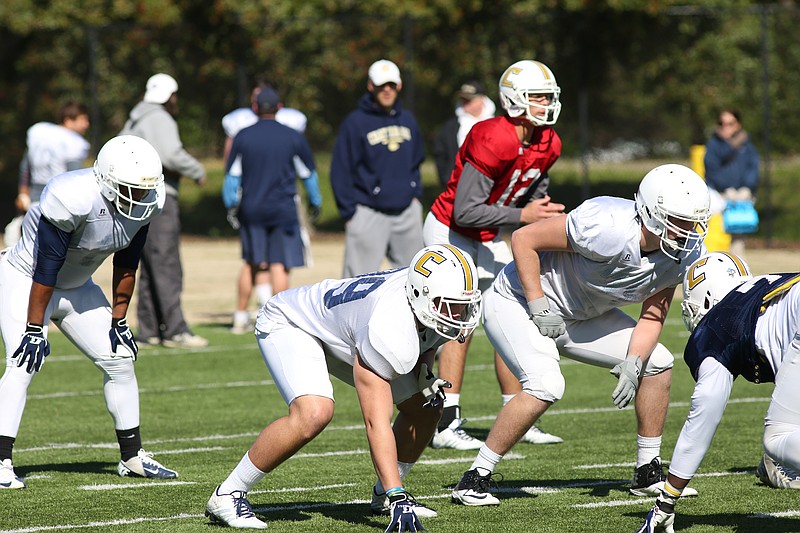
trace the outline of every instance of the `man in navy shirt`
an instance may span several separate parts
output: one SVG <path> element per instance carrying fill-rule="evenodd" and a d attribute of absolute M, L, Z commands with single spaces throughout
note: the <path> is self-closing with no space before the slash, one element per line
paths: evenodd
<path fill-rule="evenodd" d="M 339 211 L 346 224 L 344 277 L 352 277 L 379 269 L 386 255 L 394 267 L 406 266 L 423 245 L 422 230 L 422 206 L 419 200 L 422 194 L 420 166 L 425 156 L 422 134 L 412 113 L 402 108 L 398 100 L 402 85 L 399 68 L 393 62 L 384 59 L 374 62 L 368 73 L 367 92 L 359 100 L 357 108 L 347 116 L 340 128 L 331 163 L 331 183 Z"/>
<path fill-rule="evenodd" d="M 288 288 L 290 268 L 304 265 L 303 245 L 294 197 L 296 193 L 296 172 L 294 158 L 298 157 L 311 173 L 303 179 L 311 208 L 320 208 L 322 201 L 314 161 L 309 145 L 303 135 L 274 119 L 281 106 L 280 96 L 272 87 L 265 87 L 258 93 L 254 108 L 260 119 L 257 123 L 240 131 L 234 139 L 226 166 L 226 174 L 235 160 L 240 156 L 242 171 L 241 185 L 242 195 L 238 213 L 243 259 L 248 262 L 255 273 L 255 285 L 263 278 L 270 277 L 275 294 Z"/>

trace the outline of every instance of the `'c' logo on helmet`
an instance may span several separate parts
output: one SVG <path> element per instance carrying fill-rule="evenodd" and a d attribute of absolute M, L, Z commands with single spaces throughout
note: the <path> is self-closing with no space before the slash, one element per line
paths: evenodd
<path fill-rule="evenodd" d="M 707 258 L 702 258 L 704 259 L 699 260 L 694 264 L 690 267 L 687 273 L 687 280 L 688 288 L 691 289 L 695 288 L 698 284 L 705 280 L 706 277 L 705 272 L 700 272 L 698 276 L 695 271 L 706 264 L 708 260 Z"/>
<path fill-rule="evenodd" d="M 469 262 L 463 254 L 460 249 L 448 244 L 440 245 L 451 251 L 461 265 L 461 269 L 464 274 L 464 287 L 466 291 L 470 291 L 474 290 L 473 281 L 473 275 L 472 268 Z M 427 278 L 432 274 L 431 270 L 425 266 L 428 260 L 432 260 L 438 265 L 443 263 L 448 259 L 440 253 L 432 250 L 430 250 L 423 254 L 414 266 L 414 270 Z"/>
<path fill-rule="evenodd" d="M 521 69 L 517 67 L 512 67 L 507 69 L 501 81 L 501 86 L 509 87 L 513 88 L 513 83 L 508 80 L 510 75 L 517 75 L 521 73 Z"/>

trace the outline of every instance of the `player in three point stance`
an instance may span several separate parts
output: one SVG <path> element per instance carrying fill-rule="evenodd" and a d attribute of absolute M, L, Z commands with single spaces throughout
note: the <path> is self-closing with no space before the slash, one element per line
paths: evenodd
<path fill-rule="evenodd" d="M 164 188 L 161 162 L 154 148 L 144 140 L 133 136 L 119 136 L 110 140 L 101 148 L 94 167 L 65 173 L 53 178 L 44 189 L 39 204 L 30 209 L 23 220 L 23 238 L 0 258 L 0 327 L 6 350 L 6 368 L 0 383 L 0 488 L 25 488 L 25 483 L 13 473 L 12 450 L 24 409 L 28 386 L 50 352 L 47 336 L 50 321 L 103 372 L 106 405 L 113 419 L 121 454 L 117 473 L 152 478 L 176 478 L 177 473 L 164 467 L 141 448 L 138 387 L 133 367 L 138 348 L 125 317 L 134 287 L 136 270 L 151 219 L 159 214 L 164 201 Z M 113 257 L 113 306 L 90 277 L 111 253 Z"/>
<path fill-rule="evenodd" d="M 419 250 L 408 268 L 373 273 L 342 280 L 330 280 L 281 292 L 260 309 L 255 332 L 261 353 L 289 409 L 289 415 L 269 423 L 225 481 L 213 493 L 206 506 L 206 513 L 213 521 L 234 527 L 264 529 L 267 525 L 255 516 L 245 494 L 262 478 L 316 437 L 329 423 L 334 413 L 333 389 L 329 374 L 355 386 L 363 415 L 373 463 L 378 477 L 371 506 L 374 513 L 391 515 L 388 531 L 422 531 L 419 517 L 436 517 L 436 512 L 415 501 L 403 488 L 402 480 L 419 457 L 432 436 L 441 413 L 447 383 L 431 373 L 436 349 L 450 339 L 465 339 L 479 323 L 481 298 L 475 266 L 469 256 L 452 245 L 434 245 Z M 395 404 L 399 412 L 393 426 L 390 421 Z"/>
<path fill-rule="evenodd" d="M 586 201 L 571 212 L 525 226 L 512 234 L 512 249 L 515 260 L 504 268 L 484 296 L 484 328 L 490 341 L 522 385 L 523 390 L 504 406 L 476 459 L 452 493 L 452 501 L 472 506 L 500 504 L 489 491 L 491 472 L 528 429 L 564 393 L 565 383 L 558 364 L 560 355 L 609 369 L 619 379 L 611 399 L 621 409 L 636 397 L 637 431 L 637 460 L 630 492 L 636 495 L 658 494 L 664 479 L 660 458 L 661 437 L 667 412 L 673 356 L 658 340 L 676 288 L 689 264 L 703 253 L 703 241 L 709 214 L 709 196 L 704 180 L 688 168 L 673 164 L 656 167 L 642 179 L 634 201 L 612 197 L 598 197 Z M 618 307 L 636 302 L 642 305 L 638 322 Z"/>
<path fill-rule="evenodd" d="M 675 505 L 696 472 L 710 445 L 727 403 L 735 378 L 741 376 L 754 383 L 776 382 L 766 417 L 763 444 L 766 452 L 757 472 L 762 481 L 777 488 L 800 488 L 800 396 L 800 330 L 800 273 L 774 274 L 752 277 L 746 264 L 733 254 L 714 252 L 697 260 L 688 268 L 683 284 L 683 315 L 687 328 L 692 332 L 684 352 L 684 359 L 696 381 L 689 414 L 676 444 L 665 485 L 638 533 L 650 533 L 661 530 L 671 533 L 675 519 Z"/>

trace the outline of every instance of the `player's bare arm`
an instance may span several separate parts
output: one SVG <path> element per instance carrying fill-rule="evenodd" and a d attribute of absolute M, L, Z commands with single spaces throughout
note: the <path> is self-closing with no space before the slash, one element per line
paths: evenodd
<path fill-rule="evenodd" d="M 541 286 L 539 251 L 572 251 L 566 232 L 566 215 L 559 215 L 518 229 L 512 234 L 511 243 L 512 251 L 520 279 L 527 301 L 533 301 L 544 296 Z"/>
<path fill-rule="evenodd" d="M 632 333 L 627 356 L 640 356 L 643 361 L 647 359 L 657 344 L 675 291 L 675 287 L 668 287 L 653 295 L 643 302 L 639 319 Z"/>
<path fill-rule="evenodd" d="M 353 367 L 354 381 L 365 424 L 371 455 L 378 477 L 385 488 L 402 487 L 397 466 L 397 446 L 391 424 L 394 407 L 390 384 L 365 365 L 360 356 L 356 354 Z"/>
<path fill-rule="evenodd" d="M 133 293 L 135 284 L 136 270 L 127 268 L 115 267 L 113 271 L 113 275 L 112 318 L 119 319 L 125 318 Z"/>
<path fill-rule="evenodd" d="M 27 323 L 42 325 L 44 321 L 45 311 L 50 301 L 55 287 L 44 285 L 35 281 L 32 284 L 29 299 L 27 319 Z"/>

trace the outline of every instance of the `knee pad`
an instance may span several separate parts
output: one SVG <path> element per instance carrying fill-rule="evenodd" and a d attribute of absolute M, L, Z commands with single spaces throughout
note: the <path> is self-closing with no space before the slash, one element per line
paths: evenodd
<path fill-rule="evenodd" d="M 135 379 L 134 364 L 132 358 L 115 358 L 113 359 L 104 359 L 95 361 L 95 365 L 103 372 L 108 379 L 119 382 L 130 381 Z"/>
<path fill-rule="evenodd" d="M 562 398 L 565 391 L 565 381 L 560 371 L 549 371 L 532 379 L 526 380 L 523 384 L 523 392 L 535 397 L 543 401 L 554 403 Z"/>
<path fill-rule="evenodd" d="M 650 376 L 657 375 L 674 367 L 674 357 L 670 351 L 660 343 L 658 343 L 648 359 L 645 367 L 643 370 L 643 376 Z"/>

